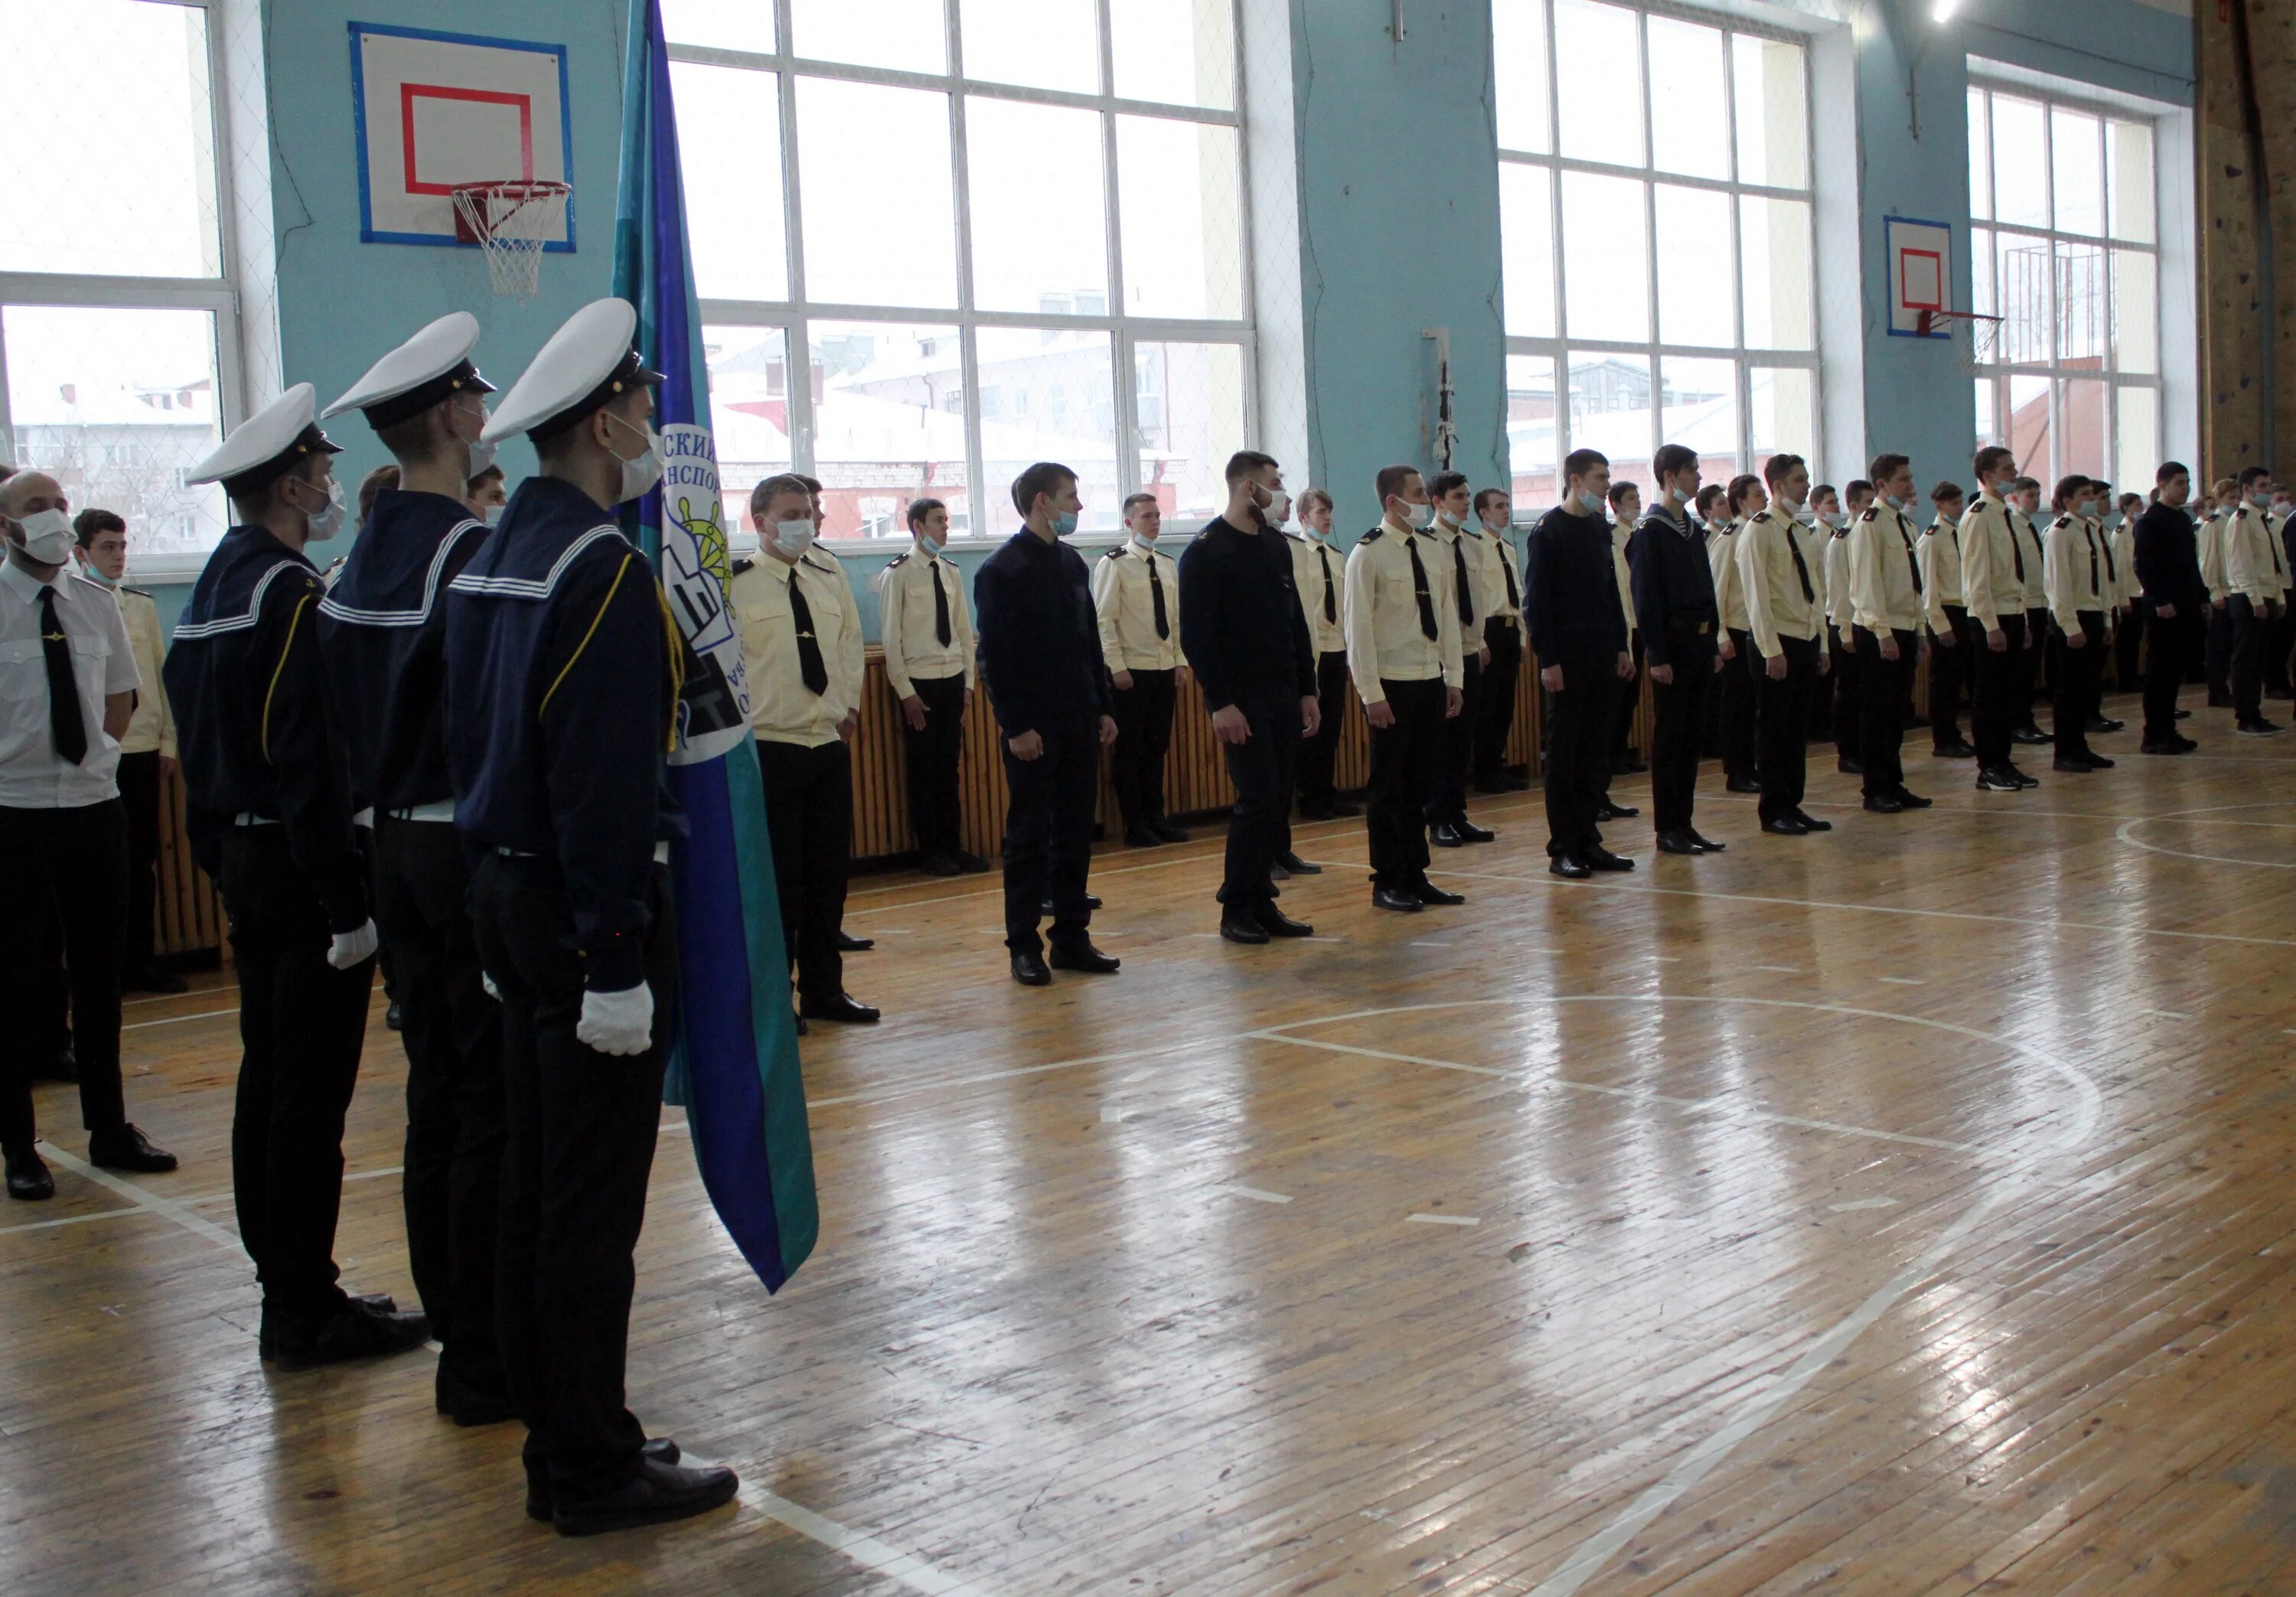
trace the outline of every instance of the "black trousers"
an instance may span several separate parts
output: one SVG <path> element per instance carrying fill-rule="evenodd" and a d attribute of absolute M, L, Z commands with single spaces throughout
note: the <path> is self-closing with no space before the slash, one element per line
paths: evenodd
<path fill-rule="evenodd" d="M 1165 816 L 1165 770 L 1174 720 L 1176 672 L 1168 670 L 1132 670 L 1133 688 L 1114 690 L 1112 712 L 1119 734 L 1111 751 L 1111 775 L 1126 833 L 1141 831 Z"/>
<path fill-rule="evenodd" d="M 1297 757 L 1296 786 L 1303 814 L 1327 810 L 1335 797 L 1334 767 L 1346 711 L 1349 677 L 1345 651 L 1323 651 L 1317 659 L 1317 692 L 1321 722 L 1316 735 L 1300 741 Z"/>
<path fill-rule="evenodd" d="M 1608 785 L 1617 701 L 1626 684 L 1617 676 L 1615 653 L 1603 651 L 1568 651 L 1542 665 L 1560 665 L 1564 686 L 1552 693 L 1553 724 L 1544 774 L 1544 790 L 1549 834 L 1546 851 L 1551 858 L 1581 854 L 1600 843 L 1597 816 Z"/>
<path fill-rule="evenodd" d="M 1654 830 L 1659 835 L 1692 826 L 1704 707 L 1716 686 L 1717 642 L 1710 626 L 1703 634 L 1680 627 L 1670 633 L 1667 646 L 1672 681 L 1652 680 L 1652 719 L 1650 758 Z"/>
<path fill-rule="evenodd" d="M 852 791 L 850 752 L 840 739 L 814 748 L 759 738 L 757 744 L 785 943 L 795 969 L 797 990 L 802 999 L 827 1002 L 842 994 L 842 956 L 836 944 L 846 901 L 851 855 Z"/>
<path fill-rule="evenodd" d="M 2175 712 L 2178 692 L 2184 684 L 2202 623 L 2189 607 L 2179 608 L 2174 617 L 2163 617 L 2145 606 L 2144 634 L 2148 644 L 2144 687 L 2144 742 L 2168 743 L 2182 736 L 2177 730 Z"/>
<path fill-rule="evenodd" d="M 242 1052 L 233 1125 L 234 1185 L 239 1230 L 262 1285 L 265 1312 L 310 1323 L 334 1312 L 342 1303 L 332 1252 L 340 1199 L 343 1124 L 357 1077 L 374 970 L 373 959 L 340 971 L 325 962 L 332 938 L 325 912 L 291 858 L 283 826 L 234 827 L 222 840 L 219 885 L 228 916 L 240 996 Z"/>
<path fill-rule="evenodd" d="M 1928 673 L 1929 712 L 1933 749 L 1939 750 L 1960 741 L 1960 704 L 1963 692 L 1972 684 L 1973 659 L 1971 652 L 1971 629 L 1964 606 L 1944 605 L 1950 636 L 1939 636 L 1933 628 Z M 1982 650 L 1982 639 L 1978 639 L 1977 647 Z"/>
<path fill-rule="evenodd" d="M 2206 614 L 2203 662 L 2210 704 L 2232 702 L 2231 672 L 2234 650 L 2234 629 L 2229 602 L 2220 608 L 2212 602 Z"/>
<path fill-rule="evenodd" d="M 645 977 L 655 1003 L 651 1048 L 636 1057 L 598 1053 L 576 1036 L 586 983 L 562 879 L 555 861 L 488 854 L 474 872 L 472 898 L 480 954 L 500 990 L 507 1136 L 503 1164 L 498 1300 L 499 1336 L 512 1403 L 529 1429 L 525 1452 L 529 1469 L 576 1495 L 610 1488 L 636 1471 L 645 1433 L 626 1407 L 624 1380 L 634 1264 L 657 1137 L 664 1064 L 676 1021 L 677 952 L 664 865 L 655 865 L 649 886 L 651 924 L 644 935 Z"/>
<path fill-rule="evenodd" d="M 1040 954 L 1045 944 L 1037 930 L 1043 902 L 1049 897 L 1054 908 L 1049 938 L 1055 946 L 1086 944 L 1090 914 L 1086 903 L 1092 831 L 1100 768 L 1098 724 L 1091 721 L 1055 730 L 1038 728 L 1044 750 L 1037 760 L 1021 760 L 1005 742 L 1003 756 L 1010 798 L 1003 848 L 1006 946 L 1013 954 Z"/>
<path fill-rule="evenodd" d="M 1639 683 L 1644 658 L 1644 649 L 1639 628 L 1629 632 L 1629 654 L 1637 673 L 1633 679 L 1621 682 L 1613 697 L 1612 725 L 1608 749 L 1611 772 L 1623 772 L 1629 762 L 1629 749 L 1634 717 L 1640 701 Z"/>
<path fill-rule="evenodd" d="M 1443 722 L 1443 747 L 1434 786 L 1426 807 L 1426 818 L 1430 825 L 1464 819 L 1470 772 L 1472 765 L 1475 738 L 1482 696 L 1482 674 L 1477 644 L 1463 639 L 1462 713 Z"/>
<path fill-rule="evenodd" d="M 2244 594 L 2233 594 L 2226 603 L 2233 641 L 2229 664 L 2229 683 L 2236 722 L 2260 718 L 2263 682 L 2262 667 L 2266 638 L 2273 624 L 2263 610 Z"/>
<path fill-rule="evenodd" d="M 1524 635 L 1519 621 L 1494 617 L 1486 621 L 1483 641 L 1492 652 L 1489 665 L 1483 669 L 1474 732 L 1472 774 L 1477 781 L 1492 785 L 1505 774 L 1506 744 L 1512 733 L 1524 655 Z"/>
<path fill-rule="evenodd" d="M 121 754 L 117 779 L 124 812 L 126 840 L 126 910 L 123 970 L 138 975 L 149 972 L 154 960 L 157 875 L 160 844 L 160 773 L 159 750 Z"/>
<path fill-rule="evenodd" d="M 2012 718 L 2013 730 L 2039 731 L 2033 706 L 2039 689 L 2043 667 L 2052 658 L 2044 645 L 2055 630 L 2050 611 L 2045 607 L 2025 610 L 2028 648 L 2020 653 L 2017 682 L 2013 694 Z M 2054 674 L 2049 679 L 2054 695 Z"/>
<path fill-rule="evenodd" d="M 2114 638 L 2115 684 L 2122 692 L 2136 690 L 2143 684 L 2138 667 L 2141 645 L 2147 629 L 2145 608 L 2141 602 L 2132 603 L 2121 617 Z"/>
<path fill-rule="evenodd" d="M 913 833 L 921 856 L 954 856 L 961 849 L 962 828 L 960 772 L 964 734 L 965 678 L 962 673 L 945 677 L 912 679 L 912 686 L 926 709 L 926 725 L 921 731 L 904 725 L 906 787 Z"/>
<path fill-rule="evenodd" d="M 1891 796 L 1903 789 L 1902 748 L 1905 716 L 1918 654 L 1919 632 L 1909 629 L 1891 629 L 1899 657 L 1895 660 L 1884 659 L 1880 650 L 1880 635 L 1862 627 L 1853 627 L 1854 659 L 1860 680 L 1857 755 L 1864 767 L 1862 791 L 1866 798 Z"/>
<path fill-rule="evenodd" d="M 122 925 L 126 915 L 126 862 L 123 806 L 117 798 L 67 808 L 0 808 L 0 1147 L 11 1152 L 30 1149 L 37 1136 L 30 1084 L 34 1067 L 52 1061 L 58 1048 L 53 1025 L 25 1024 L 26 1014 L 50 1008 L 37 995 L 52 967 L 60 930 L 78 1058 L 83 1123 L 93 1133 L 125 1123 L 119 1060 Z"/>
<path fill-rule="evenodd" d="M 1718 693 L 1721 752 L 1726 778 L 1732 782 L 1751 780 L 1756 776 L 1759 707 L 1756 686 L 1760 668 L 1750 632 L 1733 629 L 1728 633 L 1735 656 L 1721 670 Z"/>
<path fill-rule="evenodd" d="M 1382 692 L 1394 717 L 1390 727 L 1371 729 L 1366 814 L 1367 840 L 1374 887 L 1408 889 L 1424 883 L 1430 857 L 1426 834 L 1426 814 L 1446 751 L 1447 689 L 1441 676 L 1418 681 L 1382 680 Z"/>
<path fill-rule="evenodd" d="M 2081 648 L 2070 648 L 2061 628 L 2052 636 L 2050 663 L 2055 756 L 2060 758 L 2086 758 L 2090 752 L 2087 736 L 2089 721 L 2102 701 L 2098 684 L 2106 645 L 2104 619 L 2101 612 L 2081 611 L 2076 615 L 2083 642 Z"/>
<path fill-rule="evenodd" d="M 377 816 L 374 917 L 397 979 L 406 1063 L 407 1123 L 402 1182 L 410 1270 L 442 1351 L 439 1385 L 460 1395 L 488 1396 L 501 1392 L 504 1379 L 496 1331 L 496 1262 L 501 1167 L 505 1142 L 500 1005 L 486 993 L 470 904 L 471 874 L 463 843 L 452 823 Z"/>
<path fill-rule="evenodd" d="M 2003 651 L 1993 651 L 1982 626 L 1972 619 L 1970 625 L 1973 676 L 1972 694 L 1972 738 L 1980 770 L 1992 770 L 2010 763 L 2013 750 L 2011 733 L 2015 722 L 2014 696 L 2024 668 L 2022 659 L 2026 639 L 2026 618 L 2021 611 L 1998 616 L 1997 624 L 2006 640 Z"/>
<path fill-rule="evenodd" d="M 1838 628 L 1828 623 L 1825 634 L 1832 672 L 1833 736 L 1838 758 L 1862 759 L 1863 723 L 1864 658 L 1855 646 L 1852 627 L 1845 625 Z"/>
<path fill-rule="evenodd" d="M 2292 650 L 2296 650 L 2296 607 L 2290 601 L 2296 598 L 2296 588 L 2283 591 L 2280 614 L 2273 618 L 2266 633 L 2261 667 L 2265 690 L 2275 696 L 2286 695 L 2291 692 L 2290 659 Z"/>
<path fill-rule="evenodd" d="M 1760 797 L 1757 809 L 1764 822 L 1795 813 L 1805 795 L 1808 707 L 1817 689 L 1821 640 L 1782 637 L 1778 641 L 1787 667 L 1783 676 L 1774 678 L 1768 674 L 1766 659 L 1757 654 L 1751 658 L 1760 700 Z"/>
<path fill-rule="evenodd" d="M 1301 733 L 1300 700 L 1295 692 L 1280 691 L 1244 694 L 1235 704 L 1245 716 L 1250 736 L 1243 743 L 1222 745 L 1235 798 L 1226 840 L 1224 880 L 1217 899 L 1232 913 L 1247 913 L 1272 903 L 1275 894 L 1270 870 L 1279 855 L 1289 850 L 1289 812 Z"/>

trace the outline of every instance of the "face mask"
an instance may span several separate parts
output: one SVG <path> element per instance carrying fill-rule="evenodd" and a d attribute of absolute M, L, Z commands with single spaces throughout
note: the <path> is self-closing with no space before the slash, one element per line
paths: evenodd
<path fill-rule="evenodd" d="M 31 513 L 17 521 L 22 530 L 24 553 L 33 560 L 49 564 L 62 564 L 67 559 L 77 542 L 69 513 L 60 509 L 49 509 Z"/>
<path fill-rule="evenodd" d="M 1883 499 L 1890 506 L 1902 513 L 1909 510 L 1911 503 L 1894 495 L 1884 495 Z"/>
<path fill-rule="evenodd" d="M 1406 514 L 1409 526 L 1414 529 L 1426 529 L 1431 526 L 1433 518 L 1433 507 L 1430 504 L 1422 504 L 1406 506 Z"/>
<path fill-rule="evenodd" d="M 328 541 L 339 533 L 344 522 L 347 507 L 343 487 L 340 481 L 331 478 L 327 487 L 327 506 L 318 512 L 307 512 L 308 538 L 312 541 Z M 299 488 L 316 491 L 316 485 L 298 479 Z"/>
<path fill-rule="evenodd" d="M 2095 518 L 2097 513 L 2097 504 L 2094 499 L 2085 499 L 2076 502 L 2075 512 L 2083 519 Z"/>
<path fill-rule="evenodd" d="M 1824 513 L 1820 519 L 1829 527 L 1837 529 L 1847 528 L 1850 518 L 1844 512 L 1836 511 Z"/>
<path fill-rule="evenodd" d="M 506 504 L 493 504 L 485 507 L 483 516 L 485 525 L 491 529 L 498 527 L 507 508 Z"/>
<path fill-rule="evenodd" d="M 645 442 L 645 451 L 634 458 L 620 460 L 620 478 L 618 504 L 641 497 L 659 483 L 664 470 L 659 438 L 649 422 L 642 433 Z M 613 425 L 632 432 L 639 432 L 637 427 L 608 412 L 604 413 Z"/>
<path fill-rule="evenodd" d="M 1504 533 L 1506 529 L 1506 523 L 1503 520 L 1494 520 L 1487 516 L 1481 519 L 1483 529 L 1488 533 L 1496 535 Z"/>
<path fill-rule="evenodd" d="M 1267 526 L 1281 527 L 1289 520 L 1292 504 L 1289 494 L 1282 490 L 1273 490 L 1269 502 L 1260 509 Z"/>
<path fill-rule="evenodd" d="M 492 442 L 470 441 L 468 445 L 469 453 L 468 477 L 476 478 L 489 470 L 495 463 L 498 446 Z"/>
<path fill-rule="evenodd" d="M 816 529 L 814 522 L 808 518 L 779 521 L 775 528 L 775 541 L 777 551 L 788 559 L 794 560 L 803 555 L 815 541 Z"/>
<path fill-rule="evenodd" d="M 1443 526 L 1455 530 L 1458 529 L 1463 523 L 1447 508 L 1438 512 L 1438 518 Z"/>
<path fill-rule="evenodd" d="M 1599 514 L 1603 509 L 1605 503 L 1604 495 L 1587 489 L 1578 495 L 1577 499 L 1584 512 L 1589 516 Z"/>
<path fill-rule="evenodd" d="M 2267 509 L 2269 504 L 2269 500 L 2267 495 L 2250 495 L 2248 502 L 2251 505 L 2259 510 Z"/>
<path fill-rule="evenodd" d="M 1052 517 L 1052 528 L 1056 537 L 1064 537 L 1075 533 L 1078 524 L 1078 518 L 1075 512 L 1057 512 Z"/>
<path fill-rule="evenodd" d="M 107 587 L 116 587 L 124 577 L 116 578 L 107 574 L 91 560 L 83 560 L 79 564 L 80 574 Z"/>
<path fill-rule="evenodd" d="M 2118 511 L 2106 512 L 2101 520 L 2101 525 L 2107 529 L 2116 528 L 2122 523 L 2123 518 Z"/>

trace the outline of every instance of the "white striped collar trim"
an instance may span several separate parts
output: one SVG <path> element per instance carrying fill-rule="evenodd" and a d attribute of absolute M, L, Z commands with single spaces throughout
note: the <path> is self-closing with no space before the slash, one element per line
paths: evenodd
<path fill-rule="evenodd" d="M 247 609 L 243 614 L 201 622 L 178 624 L 173 635 L 176 641 L 202 639 L 254 627 L 259 616 L 268 586 L 283 571 L 292 569 L 308 569 L 301 562 L 291 560 L 281 560 L 273 564 L 258 581 L 251 591 Z"/>
<path fill-rule="evenodd" d="M 321 613 L 332 618 L 354 624 L 383 627 L 421 626 L 429 617 L 433 608 L 441 573 L 447 556 L 465 534 L 474 529 L 484 534 L 484 524 L 472 518 L 458 522 L 440 543 L 426 576 L 422 602 L 418 609 L 404 610 L 363 610 L 340 602 L 331 593 L 320 604 Z"/>
<path fill-rule="evenodd" d="M 618 524 L 599 525 L 578 538 L 565 550 L 543 578 L 534 579 L 480 576 L 465 569 L 447 586 L 454 591 L 504 597 L 538 599 L 549 597 L 567 569 L 592 545 L 608 537 L 627 543 Z"/>

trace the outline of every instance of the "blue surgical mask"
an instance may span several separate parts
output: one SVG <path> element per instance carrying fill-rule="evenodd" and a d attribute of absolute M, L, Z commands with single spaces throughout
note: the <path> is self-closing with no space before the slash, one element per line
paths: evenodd
<path fill-rule="evenodd" d="M 1057 537 L 1065 537 L 1074 533 L 1078 526 L 1078 517 L 1074 512 L 1060 512 L 1053 516 L 1053 530 Z"/>
<path fill-rule="evenodd" d="M 2076 503 L 2075 512 L 2083 519 L 2094 518 L 2097 513 L 2097 504 L 2093 498 L 2080 500 Z"/>
<path fill-rule="evenodd" d="M 92 561 L 82 561 L 78 569 L 80 574 L 107 587 L 117 587 L 123 578 L 116 578 L 109 575 Z"/>
<path fill-rule="evenodd" d="M 1910 502 L 1893 495 L 1884 495 L 1884 500 L 1892 507 L 1902 513 L 1907 512 L 1911 508 Z"/>
<path fill-rule="evenodd" d="M 1605 496 L 1589 489 L 1578 494 L 1577 500 L 1584 513 L 1591 516 L 1600 514 L 1605 504 Z"/>
<path fill-rule="evenodd" d="M 809 517 L 779 521 L 775 526 L 775 541 L 777 551 L 785 557 L 792 561 L 803 555 L 815 541 L 816 528 Z"/>

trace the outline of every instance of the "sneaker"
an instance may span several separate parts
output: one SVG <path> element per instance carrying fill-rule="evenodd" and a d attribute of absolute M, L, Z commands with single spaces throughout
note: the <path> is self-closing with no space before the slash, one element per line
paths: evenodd
<path fill-rule="evenodd" d="M 1977 790 L 1987 791 L 2013 792 L 2022 790 L 2023 785 L 2014 775 L 2005 770 L 1988 769 L 1980 772 L 1973 784 Z"/>

